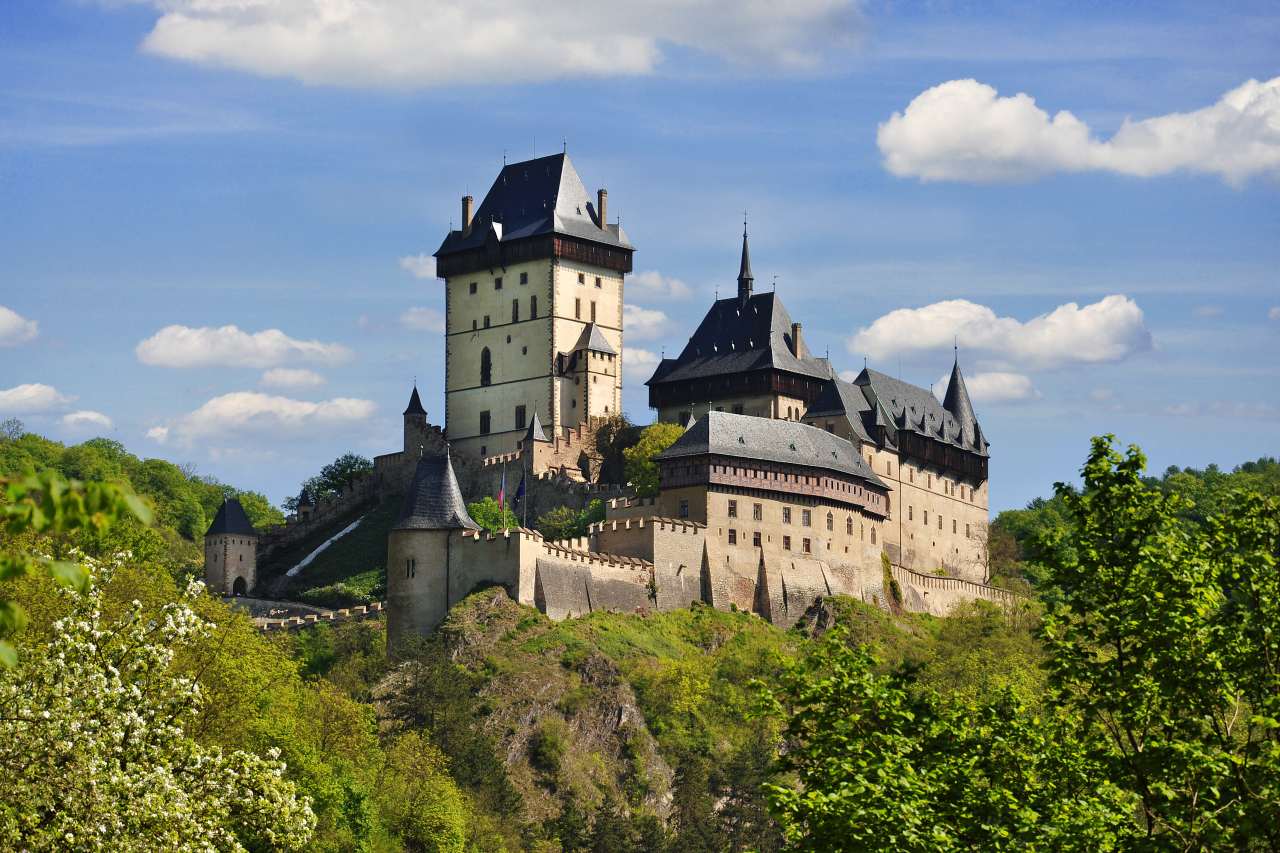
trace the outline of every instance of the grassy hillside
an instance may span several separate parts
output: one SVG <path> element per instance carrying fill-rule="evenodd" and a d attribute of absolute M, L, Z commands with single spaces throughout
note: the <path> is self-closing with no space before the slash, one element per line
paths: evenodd
<path fill-rule="evenodd" d="M 395 522 L 400 504 L 399 497 L 392 497 L 356 517 L 361 519 L 358 527 L 331 544 L 282 588 L 281 593 L 284 597 L 324 606 L 344 606 L 378 600 L 386 596 L 385 565 L 388 535 Z M 301 560 L 317 546 L 352 522 L 351 518 L 328 526 L 273 561 L 277 571 L 282 573 Z"/>

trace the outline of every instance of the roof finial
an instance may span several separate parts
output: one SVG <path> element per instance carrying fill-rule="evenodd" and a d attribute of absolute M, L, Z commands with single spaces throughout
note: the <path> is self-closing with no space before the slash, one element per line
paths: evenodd
<path fill-rule="evenodd" d="M 562 137 L 562 153 L 567 155 L 567 136 Z"/>
<path fill-rule="evenodd" d="M 503 150 L 503 166 L 505 167 L 507 164 L 507 150 L 505 147 Z"/>
<path fill-rule="evenodd" d="M 775 293 L 776 291 L 777 274 L 773 274 L 772 279 L 772 288 Z"/>

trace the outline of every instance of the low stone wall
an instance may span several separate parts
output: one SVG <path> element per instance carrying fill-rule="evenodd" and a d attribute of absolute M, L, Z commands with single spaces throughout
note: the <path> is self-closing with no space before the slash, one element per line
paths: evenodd
<path fill-rule="evenodd" d="M 902 607 L 913 612 L 927 612 L 937 616 L 946 616 L 956 605 L 978 600 L 983 600 L 1005 607 L 1011 607 L 1024 597 L 1015 593 L 960 578 L 919 573 L 897 565 L 891 565 L 892 577 L 898 582 L 903 596 Z"/>
<path fill-rule="evenodd" d="M 333 624 L 377 617 L 382 614 L 385 605 L 381 602 L 375 602 L 366 606 L 360 606 L 321 613 L 276 620 L 266 619 L 260 625 L 260 629 L 266 632 L 285 630 L 296 630 L 322 624 Z"/>

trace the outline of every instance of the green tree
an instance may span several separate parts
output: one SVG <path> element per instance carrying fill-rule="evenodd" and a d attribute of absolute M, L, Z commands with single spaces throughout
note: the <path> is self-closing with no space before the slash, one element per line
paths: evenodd
<path fill-rule="evenodd" d="M 1186 523 L 1194 508 L 1178 489 L 1156 490 L 1141 478 L 1146 459 L 1135 446 L 1120 454 L 1108 436 L 1096 439 L 1083 471 L 1083 491 L 1056 486 L 1070 522 L 1048 545 L 1049 593 L 1043 636 L 1049 655 L 1050 683 L 1059 706 L 1079 710 L 1097 738 L 1107 743 L 1106 766 L 1109 780 L 1132 791 L 1138 800 L 1147 843 L 1189 849 L 1259 845 L 1280 850 L 1280 586 L 1275 559 L 1280 550 L 1280 500 L 1241 492 L 1220 503 L 1222 513 L 1207 516 L 1203 525 Z"/>
<path fill-rule="evenodd" d="M 480 500 L 467 505 L 468 512 L 472 519 L 483 529 L 492 533 L 518 528 L 519 521 L 515 513 L 508 507 L 504 509 L 501 504 L 489 495 Z"/>
<path fill-rule="evenodd" d="M 184 731 L 200 707 L 201 693 L 195 682 L 171 671 L 177 648 L 203 640 L 210 628 L 183 600 L 165 606 L 158 620 L 148 619 L 138 602 L 116 620 L 106 617 L 100 587 L 90 583 L 83 591 L 70 591 L 70 612 L 52 626 L 54 641 L 24 656 L 20 666 L 0 672 L 0 777 L 0 845 L 8 849 L 225 850 L 305 848 L 316 823 L 308 802 L 284 776 L 285 768 L 274 753 L 264 759 L 247 752 L 202 747 Z M 110 566 L 95 566 L 99 579 L 110 581 Z M 188 589 L 188 599 L 200 593 L 200 585 Z"/>
<path fill-rule="evenodd" d="M 599 499 L 593 499 L 581 510 L 576 511 L 562 505 L 551 510 L 539 517 L 535 525 L 537 530 L 548 540 L 556 540 L 583 536 L 587 534 L 589 525 L 604 520 L 605 514 L 603 502 Z"/>
<path fill-rule="evenodd" d="M 645 497 L 657 495 L 658 490 L 658 467 L 653 457 L 665 450 L 684 434 L 684 428 L 676 424 L 659 422 L 646 427 L 641 433 L 639 441 L 624 451 L 626 477 L 639 496 Z"/>
<path fill-rule="evenodd" d="M 406 732 L 396 737 L 387 750 L 385 766 L 379 780 L 380 800 L 388 826 L 397 834 L 406 848 L 434 853 L 462 853 L 467 835 L 468 811 L 462 795 L 447 772 L 447 760 L 436 746 L 413 732 Z"/>

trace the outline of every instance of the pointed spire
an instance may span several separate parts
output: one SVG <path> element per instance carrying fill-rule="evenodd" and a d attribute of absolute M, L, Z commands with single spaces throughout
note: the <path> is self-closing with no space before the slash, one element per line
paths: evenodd
<path fill-rule="evenodd" d="M 744 225 L 742 251 L 738 281 L 738 296 L 740 301 L 745 301 L 751 297 L 754 279 L 751 268 L 746 220 L 744 215 Z"/>
<path fill-rule="evenodd" d="M 408 405 L 402 415 L 420 415 L 425 417 L 427 413 L 423 407 L 420 398 L 418 390 L 415 382 Z"/>
<path fill-rule="evenodd" d="M 531 442 L 535 441 L 546 442 L 550 441 L 546 434 L 538 414 L 535 410 L 525 435 L 525 442 Z"/>
<path fill-rule="evenodd" d="M 975 426 L 977 422 L 958 362 L 958 347 L 957 354 L 943 402 L 943 407 L 956 419 L 963 433 L 970 433 Z"/>

